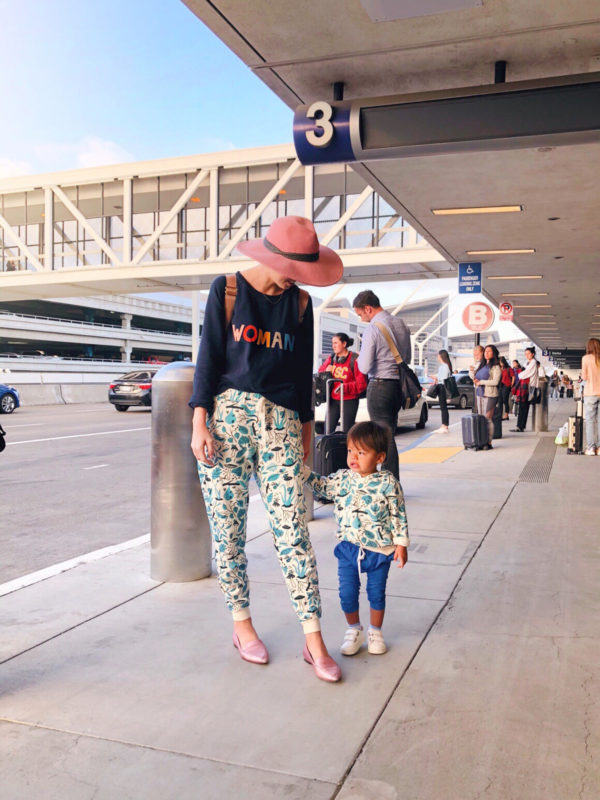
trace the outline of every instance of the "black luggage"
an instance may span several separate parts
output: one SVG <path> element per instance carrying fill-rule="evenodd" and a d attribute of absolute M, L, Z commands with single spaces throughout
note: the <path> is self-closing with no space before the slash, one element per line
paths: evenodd
<path fill-rule="evenodd" d="M 330 416 L 328 412 L 325 421 L 325 434 L 315 436 L 313 456 L 313 472 L 322 475 L 328 475 L 347 467 L 347 437 L 345 433 L 329 432 Z M 330 401 L 334 380 L 327 380 L 327 404 Z M 340 399 L 340 421 L 343 422 L 343 384 L 341 384 Z"/>
<path fill-rule="evenodd" d="M 465 449 L 473 449 L 478 450 L 483 448 L 489 444 L 489 430 L 488 421 L 485 416 L 477 414 L 469 414 L 462 417 L 461 423 L 462 429 L 463 444 Z"/>
<path fill-rule="evenodd" d="M 576 413 L 574 417 L 568 417 L 568 433 L 567 454 L 583 454 L 584 450 L 583 439 L 583 390 L 582 388 L 581 396 L 576 405 Z"/>

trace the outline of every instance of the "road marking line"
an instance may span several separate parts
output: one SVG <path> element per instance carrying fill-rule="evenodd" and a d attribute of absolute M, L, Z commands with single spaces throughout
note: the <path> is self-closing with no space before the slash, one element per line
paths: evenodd
<path fill-rule="evenodd" d="M 96 465 L 83 468 L 85 470 L 89 470 L 106 467 L 110 465 L 107 464 L 98 464 L 100 465 Z"/>
<path fill-rule="evenodd" d="M 132 429 L 119 429 L 111 431 L 81 434 L 44 438 L 29 440 L 24 440 L 13 442 L 7 442 L 7 446 L 13 446 L 19 444 L 36 443 L 61 440 L 65 439 L 82 438 L 103 435 L 118 434 L 126 432 L 132 432 L 137 431 L 150 430 L 150 426 L 145 427 L 140 427 Z"/>
<path fill-rule="evenodd" d="M 24 423 L 26 424 L 20 423 L 22 424 L 11 424 L 10 427 L 11 430 L 15 428 L 22 427 L 26 427 L 39 426 L 43 424 L 41 423 Z"/>
<path fill-rule="evenodd" d="M 90 563 L 121 552 L 141 545 L 150 541 L 150 533 L 121 543 L 117 545 L 109 546 L 51 566 L 10 581 L 0 585 L 0 597 L 18 590 L 32 585 L 84 564 Z"/>

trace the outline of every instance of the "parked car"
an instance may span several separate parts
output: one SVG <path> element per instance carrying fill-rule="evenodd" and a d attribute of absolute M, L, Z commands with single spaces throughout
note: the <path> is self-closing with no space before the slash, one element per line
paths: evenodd
<path fill-rule="evenodd" d="M 16 388 L 0 383 L 0 413 L 9 414 L 11 413 L 20 406 L 19 394 Z"/>
<path fill-rule="evenodd" d="M 463 409 L 474 406 L 474 386 L 468 372 L 462 371 L 454 375 L 459 393 L 458 396 L 453 398 L 447 397 L 448 406 Z M 432 384 L 432 380 L 423 386 L 423 394 L 429 405 L 439 404 L 438 397 L 430 397 L 426 394 L 428 389 Z"/>
<path fill-rule="evenodd" d="M 148 368 L 141 370 L 137 370 L 126 374 L 120 377 L 110 384 L 108 394 L 108 399 L 115 407 L 118 412 L 126 412 L 130 406 L 140 406 L 151 407 L 152 378 L 157 373 L 157 368 Z"/>
<path fill-rule="evenodd" d="M 428 405 L 422 396 L 412 409 L 400 410 L 397 420 L 397 428 L 407 427 L 414 424 L 417 429 L 423 429 L 427 423 L 428 417 Z M 320 434 L 325 432 L 326 403 L 323 403 L 315 408 L 315 433 Z M 369 417 L 366 398 L 359 399 L 359 405 L 356 418 L 356 422 L 368 421 Z"/>

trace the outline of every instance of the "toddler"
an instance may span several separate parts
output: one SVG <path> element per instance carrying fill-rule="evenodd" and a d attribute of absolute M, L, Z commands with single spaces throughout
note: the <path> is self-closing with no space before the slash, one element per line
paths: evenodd
<path fill-rule="evenodd" d="M 329 476 L 319 476 L 305 467 L 305 479 L 317 497 L 333 501 L 340 542 L 333 551 L 338 560 L 339 596 L 349 626 L 340 649 L 341 653 L 348 656 L 356 654 L 364 643 L 364 634 L 359 617 L 360 570 L 367 574 L 367 594 L 370 606 L 370 623 L 368 633 L 368 653 L 383 654 L 387 649 L 381 630 L 385 609 L 385 589 L 391 561 L 396 560 L 401 568 L 407 563 L 408 529 L 402 489 L 397 479 L 388 470 L 378 471 L 386 458 L 389 439 L 388 429 L 374 422 L 362 422 L 353 426 L 347 434 L 348 455 L 347 459 L 348 469 L 342 469 Z"/>

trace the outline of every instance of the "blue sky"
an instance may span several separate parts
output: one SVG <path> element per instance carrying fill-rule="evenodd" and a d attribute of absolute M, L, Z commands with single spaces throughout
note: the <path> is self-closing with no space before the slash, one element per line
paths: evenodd
<path fill-rule="evenodd" d="M 0 50 L 3 122 L 0 128 L 0 177 L 135 160 L 152 159 L 291 141 L 292 112 L 178 0 L 51 0 L 0 0 L 2 43 Z"/>

